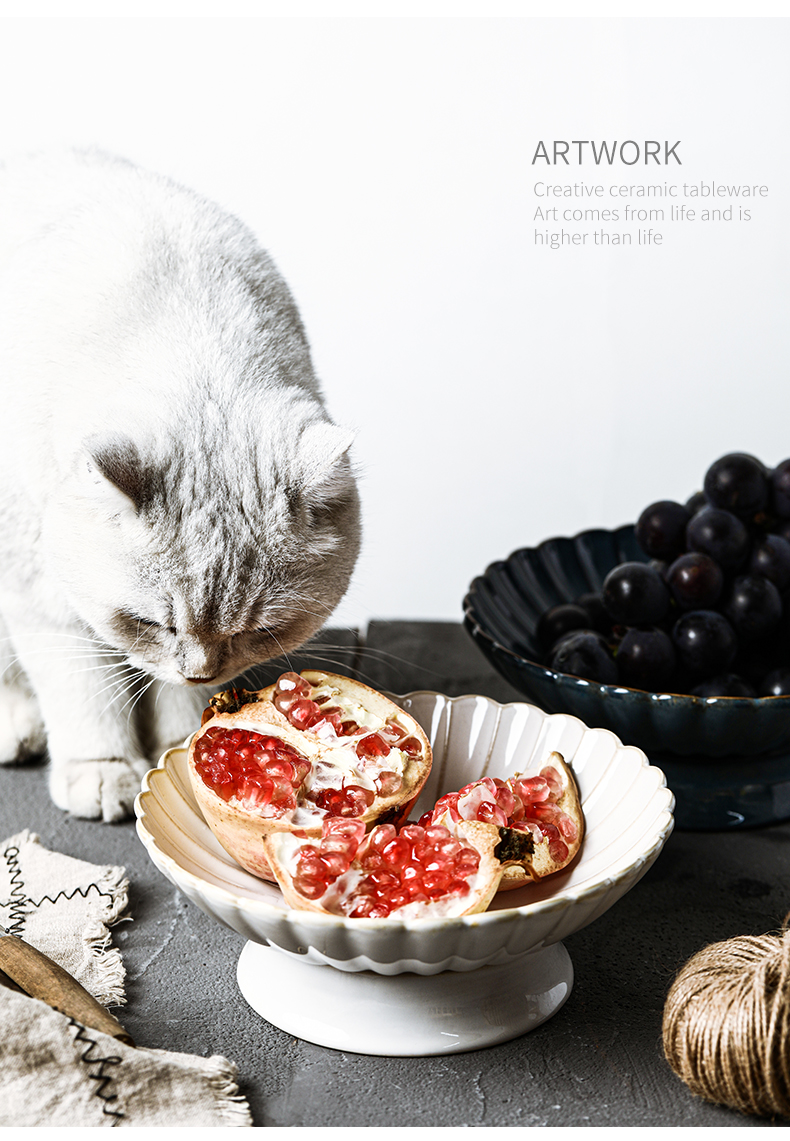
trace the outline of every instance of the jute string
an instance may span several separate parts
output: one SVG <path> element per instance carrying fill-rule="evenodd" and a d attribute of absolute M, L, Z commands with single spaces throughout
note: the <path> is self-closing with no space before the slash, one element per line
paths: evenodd
<path fill-rule="evenodd" d="M 790 932 L 787 917 L 779 935 L 741 936 L 707 946 L 691 958 L 681 970 L 668 993 L 663 1016 L 663 1048 L 669 1065 L 694 1093 L 710 1101 L 747 1113 L 767 1117 L 790 1117 Z"/>

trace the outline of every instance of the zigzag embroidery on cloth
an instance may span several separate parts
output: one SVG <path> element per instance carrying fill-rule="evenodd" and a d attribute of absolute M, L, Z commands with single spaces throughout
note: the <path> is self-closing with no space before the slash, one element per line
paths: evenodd
<path fill-rule="evenodd" d="M 113 893 L 102 891 L 96 883 L 92 883 L 83 888 L 78 887 L 68 894 L 64 889 L 54 897 L 45 894 L 36 902 L 26 895 L 24 882 L 21 875 L 21 868 L 18 861 L 19 847 L 11 846 L 2 853 L 10 872 L 11 897 L 8 901 L 0 902 L 0 911 L 10 908 L 10 925 L 2 925 L 6 933 L 21 936 L 29 909 L 39 909 L 46 901 L 53 905 L 59 900 L 64 899 L 69 900 L 78 895 L 85 899 L 91 891 L 95 891 L 99 896 L 114 901 Z"/>
<path fill-rule="evenodd" d="M 14 845 L 5 850 L 3 854 L 10 873 L 11 891 L 11 899 L 6 903 L 0 904 L 0 909 L 10 908 L 11 923 L 4 928 L 7 934 L 17 935 L 21 937 L 27 915 L 27 907 L 28 901 L 19 863 L 17 859 L 20 850 Z"/>
<path fill-rule="evenodd" d="M 115 1118 L 114 1125 L 126 1116 L 122 1110 L 110 1107 L 109 1103 L 118 1100 L 118 1094 L 106 1092 L 116 1077 L 112 1074 L 103 1073 L 105 1066 L 119 1066 L 122 1060 L 118 1055 L 110 1055 L 106 1057 L 93 1057 L 92 1053 L 94 1049 L 99 1050 L 98 1044 L 94 1039 L 90 1038 L 85 1027 L 72 1018 L 69 1018 L 69 1024 L 76 1029 L 75 1041 L 88 1045 L 80 1056 L 82 1062 L 86 1063 L 89 1067 L 98 1064 L 99 1068 L 97 1072 L 89 1072 L 88 1076 L 98 1083 L 93 1094 L 104 1102 L 102 1109 L 103 1115 Z"/>

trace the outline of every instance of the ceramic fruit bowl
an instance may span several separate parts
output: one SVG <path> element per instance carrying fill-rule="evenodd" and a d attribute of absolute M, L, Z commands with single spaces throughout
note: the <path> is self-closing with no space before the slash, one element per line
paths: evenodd
<path fill-rule="evenodd" d="M 617 685 L 605 685 L 554 671 L 543 665 L 535 633 L 540 614 L 552 606 L 601 589 L 605 577 L 613 567 L 627 561 L 648 561 L 635 538 L 632 524 L 612 531 L 590 530 L 571 538 L 553 538 L 534 548 L 517 549 L 505 560 L 494 562 L 471 585 L 463 604 L 466 629 L 493 665 L 524 696 L 546 710 L 573 714 L 590 725 L 608 728 L 626 742 L 640 747 L 661 767 L 678 799 L 676 816 L 679 827 L 714 828 L 767 823 L 790 817 L 790 697 L 750 698 L 706 698 L 674 693 L 652 693 Z"/>
<path fill-rule="evenodd" d="M 239 962 L 239 987 L 252 1006 L 277 1026 L 321 1044 L 364 1053 L 419 1055 L 471 1049 L 510 1039 L 550 1017 L 570 994 L 573 967 L 560 941 L 595 920 L 636 883 L 657 857 L 673 826 L 673 797 L 660 770 L 650 765 L 640 749 L 624 746 L 610 731 L 589 728 L 572 715 L 549 715 L 527 703 L 500 704 L 481 696 L 452 698 L 426 691 L 393 698 L 426 730 L 434 752 L 433 768 L 411 819 L 433 806 L 438 797 L 484 775 L 506 777 L 538 766 L 555 749 L 574 767 L 587 826 L 581 852 L 566 870 L 539 883 L 497 894 L 488 912 L 467 916 L 431 919 L 357 919 L 289 909 L 277 887 L 246 872 L 219 846 L 194 800 L 187 772 L 187 746 L 169 750 L 145 779 L 136 803 L 138 833 L 156 867 L 199 907 L 249 940 Z M 377 1003 L 375 1019 L 370 1016 L 370 1003 Z"/>

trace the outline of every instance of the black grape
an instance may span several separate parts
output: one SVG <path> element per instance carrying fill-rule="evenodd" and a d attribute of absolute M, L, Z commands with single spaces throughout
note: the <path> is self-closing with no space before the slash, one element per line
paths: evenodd
<path fill-rule="evenodd" d="M 693 493 L 685 503 L 669 499 L 657 500 L 642 510 L 633 529 L 636 557 L 609 570 L 600 593 L 587 593 L 542 615 L 536 631 L 548 665 L 558 671 L 605 684 L 619 684 L 653 692 L 691 693 L 710 697 L 790 696 L 790 457 L 772 469 L 750 453 L 732 452 L 718 458 L 706 471 L 703 490 Z"/>
<path fill-rule="evenodd" d="M 575 605 L 579 606 L 587 613 L 589 620 L 588 627 L 605 634 L 610 634 L 612 624 L 606 612 L 601 593 L 589 592 L 575 599 Z"/>
<path fill-rule="evenodd" d="M 753 547 L 748 566 L 749 573 L 763 576 L 773 582 L 780 592 L 784 591 L 790 584 L 790 541 L 776 534 L 767 534 Z"/>
<path fill-rule="evenodd" d="M 667 584 L 677 605 L 683 610 L 709 609 L 715 606 L 722 593 L 725 579 L 721 567 L 708 555 L 698 552 L 689 552 L 676 559 L 668 569 L 666 577 Z"/>
<path fill-rule="evenodd" d="M 619 565 L 609 572 L 603 584 L 603 600 L 607 613 L 615 623 L 628 626 L 640 626 L 655 625 L 663 619 L 669 609 L 670 597 L 668 589 L 655 569 L 643 563 L 628 562 Z"/>
<path fill-rule="evenodd" d="M 742 565 L 749 554 L 750 540 L 749 534 L 742 521 L 730 512 L 716 507 L 707 507 L 693 516 L 687 527 L 686 540 L 689 551 L 697 551 L 708 555 L 726 571 L 736 569 Z"/>
<path fill-rule="evenodd" d="M 621 641 L 616 654 L 616 662 L 621 683 L 627 686 L 652 691 L 664 690 L 669 684 L 674 674 L 676 665 L 676 654 L 670 637 L 663 631 L 657 628 L 645 629 L 632 628 L 627 631 Z"/>
<path fill-rule="evenodd" d="M 664 500 L 652 504 L 642 512 L 635 526 L 635 536 L 642 550 L 651 558 L 671 561 L 685 549 L 685 533 L 691 514 L 686 507 L 674 501 Z"/>
<path fill-rule="evenodd" d="M 550 669 L 606 684 L 616 684 L 618 680 L 617 667 L 603 635 L 593 630 L 570 632 L 554 646 L 549 661 Z"/>
<path fill-rule="evenodd" d="M 703 491 L 699 491 L 695 493 L 686 501 L 685 506 L 691 516 L 709 505 L 708 500 Z"/>
<path fill-rule="evenodd" d="M 707 498 L 713 506 L 727 510 L 744 519 L 749 519 L 768 508 L 770 486 L 764 465 L 755 457 L 742 453 L 731 453 L 720 458 L 712 464 L 705 475 L 704 488 Z"/>
<path fill-rule="evenodd" d="M 737 637 L 731 625 L 724 616 L 713 610 L 689 611 L 680 617 L 674 626 L 672 636 L 680 662 L 689 672 L 700 677 L 726 672 L 734 660 L 737 650 Z"/>
<path fill-rule="evenodd" d="M 735 578 L 723 608 L 723 612 L 729 620 L 739 638 L 745 641 L 754 641 L 764 637 L 774 630 L 782 617 L 782 601 L 779 592 L 774 584 L 767 579 L 757 575 L 745 575 Z"/>
<path fill-rule="evenodd" d="M 770 477 L 771 489 L 771 506 L 774 514 L 784 520 L 790 519 L 790 458 L 783 461 L 775 468 Z"/>
<path fill-rule="evenodd" d="M 736 674 L 728 673 L 711 678 L 692 689 L 691 693 L 696 696 L 707 697 L 739 697 L 754 698 L 756 694 L 752 686 Z"/>
<path fill-rule="evenodd" d="M 539 642 L 544 649 L 549 650 L 559 638 L 574 630 L 590 628 L 590 620 L 586 611 L 580 606 L 569 603 L 555 605 L 544 613 L 539 620 L 536 630 L 536 635 Z"/>

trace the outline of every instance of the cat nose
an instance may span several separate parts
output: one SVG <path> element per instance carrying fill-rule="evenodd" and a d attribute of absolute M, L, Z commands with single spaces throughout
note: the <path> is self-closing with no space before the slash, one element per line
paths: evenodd
<path fill-rule="evenodd" d="M 177 648 L 176 663 L 182 676 L 187 683 L 202 684 L 209 684 L 219 676 L 222 666 L 223 655 L 221 646 L 201 643 L 197 638 L 183 637 Z"/>

